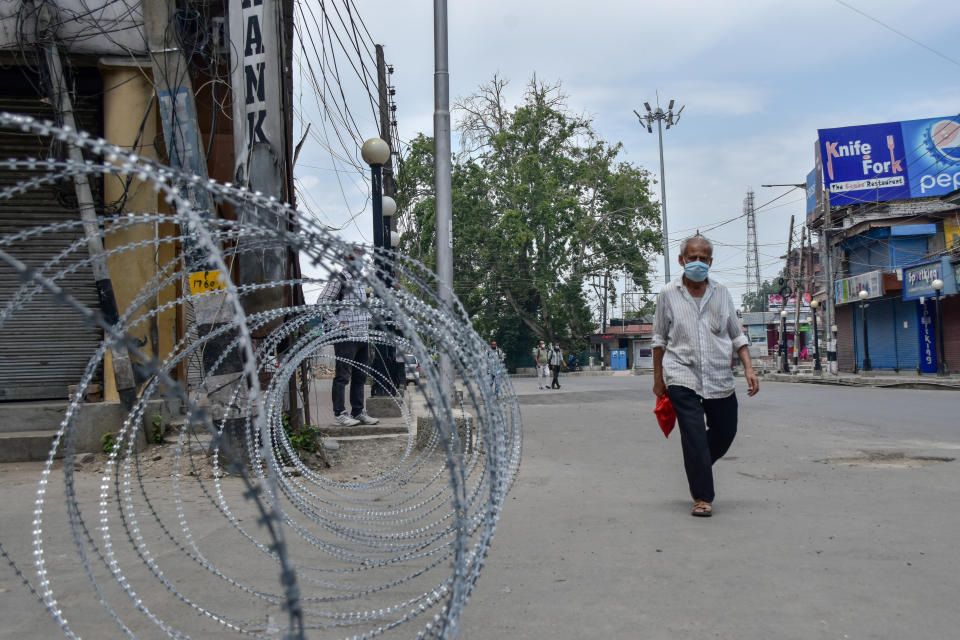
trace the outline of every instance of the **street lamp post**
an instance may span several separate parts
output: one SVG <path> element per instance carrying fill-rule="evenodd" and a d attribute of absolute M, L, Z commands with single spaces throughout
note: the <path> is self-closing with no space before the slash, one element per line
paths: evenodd
<path fill-rule="evenodd" d="M 946 359 L 941 306 L 941 291 L 944 284 L 941 279 L 936 279 L 930 284 L 934 290 L 936 295 L 935 300 L 935 320 L 937 327 L 937 334 L 938 338 L 937 353 L 938 360 L 937 375 L 942 376 L 948 375 L 948 371 Z"/>
<path fill-rule="evenodd" d="M 374 248 L 384 248 L 383 202 L 382 185 L 382 167 L 390 160 L 390 149 L 388 144 L 380 138 L 371 138 L 364 142 L 361 151 L 362 158 L 371 167 L 373 226 Z"/>
<path fill-rule="evenodd" d="M 373 235 L 375 266 L 377 270 L 386 272 L 388 268 L 382 258 L 381 249 L 388 248 L 385 231 L 389 232 L 384 223 L 384 197 L 382 191 L 382 168 L 390 159 L 390 146 L 381 138 L 372 138 L 365 141 L 361 149 L 362 158 L 371 168 L 371 191 L 373 222 Z M 392 380 L 394 376 L 390 367 L 392 349 L 386 348 L 386 354 L 383 353 L 383 345 L 374 345 L 374 382 L 371 388 L 371 397 L 391 395 L 383 380 Z M 390 197 L 392 208 L 387 215 L 395 213 L 396 205 Z M 385 274 L 387 282 L 389 287 L 389 274 Z"/>
<path fill-rule="evenodd" d="M 663 149 L 662 138 L 664 121 L 667 130 L 678 123 L 682 111 L 685 105 L 681 107 L 675 114 L 673 110 L 675 102 L 672 98 L 669 102 L 667 112 L 658 106 L 654 111 L 648 102 L 643 103 L 647 112 L 644 117 L 635 110 L 634 111 L 641 123 L 645 126 L 649 133 L 653 132 L 652 126 L 653 122 L 657 123 L 659 146 L 661 197 L 661 206 L 663 237 L 663 247 L 665 275 L 665 282 L 669 283 L 671 266 L 669 260 L 666 198 Z"/>
<path fill-rule="evenodd" d="M 838 361 L 836 351 L 836 344 L 838 329 L 837 324 L 831 324 L 830 329 L 828 347 L 828 363 L 829 373 L 837 376 L 839 372 L 838 365 Z M 827 310 L 829 313 L 829 299 Z"/>
<path fill-rule="evenodd" d="M 819 302 L 815 299 L 810 302 L 813 324 L 814 352 L 814 372 L 821 372 L 822 368 L 820 359 L 817 314 Z"/>
<path fill-rule="evenodd" d="M 858 294 L 861 306 L 861 313 L 863 321 L 864 349 L 864 357 L 862 371 L 872 371 L 872 368 L 869 353 L 868 322 L 867 311 L 869 304 L 865 301 L 869 295 L 868 290 L 861 289 Z"/>
<path fill-rule="evenodd" d="M 786 343 L 786 319 L 788 314 L 785 309 L 780 312 L 781 319 L 780 326 L 780 369 L 781 373 L 788 373 L 789 371 Z"/>

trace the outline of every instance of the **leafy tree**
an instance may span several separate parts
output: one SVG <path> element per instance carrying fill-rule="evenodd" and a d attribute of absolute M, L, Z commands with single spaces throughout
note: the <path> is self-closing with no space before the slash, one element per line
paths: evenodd
<path fill-rule="evenodd" d="M 590 274 L 625 269 L 640 287 L 648 286 L 649 260 L 661 250 L 659 210 L 650 200 L 649 172 L 618 159 L 623 146 L 607 144 L 595 134 L 588 119 L 570 113 L 559 85 L 542 84 L 534 77 L 526 87 L 522 104 L 509 109 L 504 98 L 505 81 L 496 76 L 474 94 L 456 102 L 461 149 L 454 162 L 452 176 L 454 240 L 454 291 L 472 316 L 477 330 L 485 337 L 497 340 L 508 354 L 508 364 L 527 354 L 537 339 L 561 341 L 568 350 L 583 350 L 594 327 L 585 282 Z M 402 249 L 432 267 L 435 263 L 435 216 L 433 194 L 433 141 L 422 134 L 414 140 L 400 167 L 398 205 L 401 212 Z"/>

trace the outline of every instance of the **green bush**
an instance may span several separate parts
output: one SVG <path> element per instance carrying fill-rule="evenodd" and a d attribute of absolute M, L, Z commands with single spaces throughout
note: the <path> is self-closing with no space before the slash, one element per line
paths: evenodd
<path fill-rule="evenodd" d="M 158 413 L 153 415 L 152 423 L 151 438 L 152 442 L 159 444 L 163 442 L 164 432 L 164 423 L 163 416 Z"/>
<path fill-rule="evenodd" d="M 119 448 L 119 444 L 114 433 L 108 431 L 101 436 L 100 441 L 102 449 L 105 454 L 110 454 Z"/>

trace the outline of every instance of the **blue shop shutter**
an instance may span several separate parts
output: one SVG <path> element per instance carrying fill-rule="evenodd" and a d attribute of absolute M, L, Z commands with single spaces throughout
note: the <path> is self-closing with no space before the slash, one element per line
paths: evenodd
<path fill-rule="evenodd" d="M 898 352 L 897 348 L 898 332 L 895 328 L 895 319 L 899 312 L 899 308 L 895 314 L 895 309 L 900 300 L 880 300 L 872 302 L 866 310 L 868 323 L 869 345 L 871 364 L 873 369 L 886 369 L 890 370 L 898 368 Z M 858 368 L 862 367 L 864 355 L 863 344 L 863 316 L 860 304 L 855 304 L 855 355 Z M 909 368 L 899 362 L 899 369 Z M 906 337 L 901 341 L 906 345 Z M 912 322 L 909 327 L 914 328 Z"/>
<path fill-rule="evenodd" d="M 920 364 L 920 342 L 918 324 L 918 312 L 919 302 L 915 300 L 899 300 L 896 307 L 897 321 L 897 343 L 898 355 L 901 365 L 901 370 L 916 370 Z M 905 328 L 903 322 L 907 323 Z"/>
<path fill-rule="evenodd" d="M 921 261 L 927 256 L 928 248 L 928 237 L 918 236 L 912 237 L 899 237 L 890 239 L 890 243 L 891 267 L 898 267 L 915 264 Z"/>
<path fill-rule="evenodd" d="M 871 254 L 870 245 L 865 245 L 852 250 L 848 252 L 849 268 L 850 276 L 854 276 L 871 271 L 875 269 L 871 260 Z"/>
<path fill-rule="evenodd" d="M 894 309 L 896 301 L 892 300 L 884 300 L 872 303 L 867 308 L 870 355 L 873 369 L 893 369 L 897 367 L 896 333 L 894 329 L 895 317 Z"/>

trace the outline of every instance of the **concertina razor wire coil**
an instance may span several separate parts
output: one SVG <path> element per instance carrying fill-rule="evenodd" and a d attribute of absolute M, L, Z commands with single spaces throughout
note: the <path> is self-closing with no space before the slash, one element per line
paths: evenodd
<path fill-rule="evenodd" d="M 68 403 L 36 486 L 32 523 L 22 523 L 17 539 L 0 540 L 0 553 L 69 638 L 100 635 L 108 618 L 123 636 L 201 637 L 212 632 L 268 638 L 342 637 L 456 637 L 461 613 L 482 568 L 504 500 L 519 467 L 522 438 L 518 404 L 507 374 L 474 330 L 461 304 L 442 305 L 433 273 L 404 255 L 346 243 L 306 216 L 263 194 L 184 174 L 129 153 L 101 139 L 24 116 L 0 113 L 0 128 L 46 137 L 83 149 L 85 163 L 31 158 L 0 160 L 0 205 L 76 176 L 133 178 L 156 192 L 168 211 L 101 217 L 96 233 L 106 248 L 100 257 L 88 252 L 90 228 L 79 219 L 25 229 L 0 237 L 0 276 L 21 283 L 10 299 L 0 299 L 0 329 L 44 298 L 104 335 Z M 413 355 L 422 367 L 420 384 L 402 394 L 368 362 L 351 362 L 391 390 L 407 435 L 402 453 L 366 478 L 344 479 L 302 462 L 284 426 L 284 398 L 303 364 L 335 366 L 331 347 L 350 338 L 331 318 L 357 301 L 335 300 L 320 304 L 264 304 L 296 286 L 322 286 L 344 270 L 371 294 L 357 311 L 371 315 L 370 346 Z M 82 472 L 76 458 L 77 425 L 89 387 L 112 354 L 127 352 L 141 386 L 98 478 Z M 96 307 L 80 302 L 66 284 L 67 277 L 89 270 L 96 259 L 112 261 L 147 249 L 155 256 L 162 247 L 176 257 L 157 267 L 112 325 Z M 157 479 L 144 474 L 143 420 L 157 399 L 180 409 L 182 424 L 172 447 L 173 473 Z M 259 264 L 296 251 L 312 276 L 233 282 L 237 262 Z M 137 336 L 167 312 L 190 320 L 167 354 L 155 354 Z M 237 220 L 205 217 L 190 203 L 188 188 L 237 211 Z M 220 272 L 219 287 L 192 292 L 188 277 L 199 272 Z M 91 604 L 103 607 L 95 632 L 79 609 Z M 65 239 L 56 255 L 44 255 L 35 249 L 53 236 Z M 80 569 L 92 588 L 80 598 L 70 577 Z M 124 243 L 131 230 L 154 229 L 154 233 Z M 31 543 L 33 557 L 12 552 Z M 69 527 L 60 529 L 61 507 L 66 509 Z M 63 495 L 52 481 L 62 473 Z"/>

